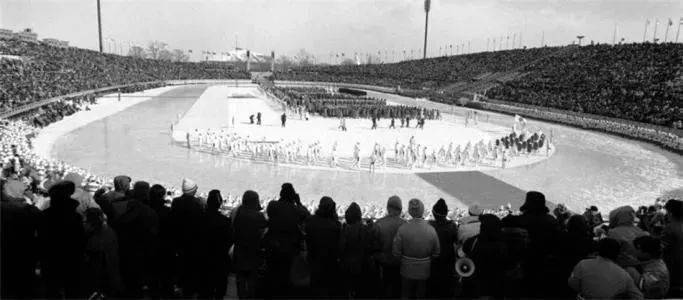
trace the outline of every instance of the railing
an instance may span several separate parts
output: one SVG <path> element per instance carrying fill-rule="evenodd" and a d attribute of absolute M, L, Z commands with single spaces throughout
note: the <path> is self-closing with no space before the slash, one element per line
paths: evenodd
<path fill-rule="evenodd" d="M 544 112 L 560 114 L 571 116 L 577 118 L 587 118 L 601 121 L 605 121 L 630 125 L 631 126 L 646 128 L 657 131 L 669 132 L 683 138 L 683 130 L 675 128 L 629 120 L 597 115 L 588 113 L 578 112 L 534 105 L 493 99 L 488 99 L 484 102 L 489 103 L 503 105 L 507 106 L 518 107 Z"/>
<path fill-rule="evenodd" d="M 158 83 L 161 83 L 161 81 L 153 81 L 151 82 L 137 83 L 131 84 L 119 85 L 94 89 L 72 93 L 42 100 L 29 104 L 0 113 L 0 119 L 8 118 L 18 114 L 38 108 L 53 102 L 59 101 L 63 99 L 82 96 L 90 94 L 114 90 L 133 86 Z"/>

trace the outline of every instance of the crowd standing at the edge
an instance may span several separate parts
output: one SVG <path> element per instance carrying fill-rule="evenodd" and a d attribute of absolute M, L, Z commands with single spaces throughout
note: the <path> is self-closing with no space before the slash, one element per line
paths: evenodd
<path fill-rule="evenodd" d="M 235 274 L 237 295 L 241 298 L 393 298 L 402 297 L 433 298 L 470 297 L 605 298 L 623 296 L 634 299 L 683 296 L 683 201 L 673 199 L 635 210 L 629 205 L 612 210 L 605 221 L 596 206 L 576 215 L 559 204 L 551 213 L 541 192 L 529 192 L 518 211 L 509 206 L 486 211 L 475 205 L 465 211 L 449 208 L 441 198 L 429 210 L 419 198 L 405 202 L 393 195 L 383 207 L 337 206 L 334 199 L 323 196 L 317 204 L 311 199 L 300 199 L 291 183 L 283 184 L 278 199 L 264 199 L 254 191 L 245 191 L 241 198 L 224 199 L 219 190 L 211 190 L 206 198 L 199 196 L 197 183 L 185 178 L 178 192 L 123 175 L 112 180 L 95 176 L 57 161 L 39 157 L 31 152 L 30 137 L 39 130 L 23 121 L 1 121 L 0 130 L 3 170 L 0 190 L 2 197 L 2 298 L 36 297 L 77 298 L 89 297 L 222 298 L 227 294 L 229 274 Z M 471 277 L 458 274 L 455 261 L 470 259 L 475 267 Z"/>

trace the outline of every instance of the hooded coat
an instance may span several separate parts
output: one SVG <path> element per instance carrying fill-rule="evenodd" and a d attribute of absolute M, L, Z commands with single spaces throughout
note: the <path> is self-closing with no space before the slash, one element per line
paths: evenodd
<path fill-rule="evenodd" d="M 607 233 L 607 237 L 619 241 L 622 249 L 616 263 L 623 267 L 637 264 L 636 251 L 633 241 L 635 238 L 649 234 L 635 225 L 635 210 L 630 206 L 622 206 L 611 211 L 609 215 L 610 227 L 609 231 Z"/>

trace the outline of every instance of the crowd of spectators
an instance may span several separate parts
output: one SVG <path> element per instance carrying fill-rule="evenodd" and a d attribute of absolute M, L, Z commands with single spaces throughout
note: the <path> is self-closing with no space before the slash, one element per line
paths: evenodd
<path fill-rule="evenodd" d="M 393 195 L 378 214 L 375 207 L 362 207 L 354 202 L 344 208 L 328 197 L 322 197 L 317 204 L 300 198 L 291 184 L 283 183 L 278 199 L 264 199 L 254 191 L 247 191 L 238 199 L 224 199 L 219 190 L 211 190 L 206 197 L 197 193 L 198 185 L 185 178 L 176 192 L 161 185 L 119 176 L 113 179 L 98 177 L 76 168 L 32 154 L 29 139 L 39 129 L 23 121 L 2 121 L 0 128 L 2 169 L 1 186 L 2 298 L 38 297 L 63 298 L 103 297 L 224 298 L 231 273 L 236 275 L 235 293 L 241 298 L 396 298 L 400 296 L 423 298 L 529 297 L 542 298 L 610 298 L 620 296 L 635 298 L 683 297 L 683 201 L 673 199 L 637 209 L 625 205 L 610 212 L 605 220 L 595 206 L 578 215 L 558 204 L 551 214 L 542 193 L 529 191 L 524 204 L 517 211 L 508 206 L 486 211 L 475 205 L 464 211 L 449 208 L 442 198 L 429 210 L 418 198 L 406 202 Z M 475 267 L 470 276 L 455 263 L 470 259 Z"/>
<path fill-rule="evenodd" d="M 364 118 L 396 118 L 400 119 L 411 118 L 440 119 L 440 112 L 435 109 L 426 109 L 412 106 L 396 105 L 387 105 L 386 100 L 364 96 L 358 96 L 330 91 L 320 88 L 296 87 L 272 87 L 264 89 L 283 101 L 290 108 L 296 110 L 300 109 L 307 112 L 325 117 Z"/>
<path fill-rule="evenodd" d="M 676 43 L 653 44 L 647 43 L 639 43 L 616 46 L 606 45 L 584 46 L 580 50 L 557 56 L 550 56 L 527 65 L 520 70 L 526 75 L 505 82 L 498 86 L 488 90 L 485 96 L 494 99 L 593 114 L 683 129 L 681 103 L 683 103 L 683 60 L 683 45 Z"/>
<path fill-rule="evenodd" d="M 545 47 L 520 50 L 511 50 L 432 58 L 424 60 L 413 60 L 396 63 L 384 64 L 350 65 L 316 66 L 308 66 L 296 68 L 275 74 L 276 80 L 339 82 L 394 87 L 422 90 L 424 88 L 435 89 L 448 87 L 458 83 L 469 82 L 497 73 L 508 72 L 542 57 L 550 55 L 562 49 L 557 47 Z"/>
<path fill-rule="evenodd" d="M 31 190 L 27 181 L 34 180 L 10 164 L 2 171 L 2 298 L 37 297 L 62 298 L 104 297 L 199 298 L 223 299 L 226 295 L 230 273 L 236 277 L 235 289 L 239 298 L 393 298 L 402 297 L 433 298 L 522 297 L 571 299 L 577 296 L 602 299 L 624 297 L 632 299 L 682 297 L 681 275 L 683 252 L 683 201 L 672 200 L 635 211 L 630 205 L 611 210 L 607 224 L 592 207 L 584 214 L 574 214 L 559 206 L 551 214 L 541 193 L 529 192 L 519 212 L 500 217 L 472 205 L 466 218 L 448 218 L 448 207 L 443 199 L 436 202 L 429 217 L 421 200 L 412 198 L 404 211 L 402 199 L 392 195 L 386 203 L 386 214 L 379 219 L 363 219 L 360 206 L 353 202 L 339 216 L 336 201 L 324 195 L 315 207 L 306 207 L 290 183 L 282 184 L 279 198 L 264 205 L 256 191 L 245 191 L 237 207 L 228 211 L 221 210 L 225 202 L 219 190 L 212 190 L 206 199 L 197 196 L 197 183 L 183 178 L 181 194 L 173 198 L 163 186 L 120 176 L 113 180 L 114 189 L 94 188 L 69 175 L 40 185 L 49 185 L 47 200 L 33 202 L 25 197 Z M 456 266 L 457 260 L 470 260 L 475 266 L 470 276 Z"/>
<path fill-rule="evenodd" d="M 183 79 L 249 79 L 249 74 L 219 64 L 180 62 L 146 59 L 100 53 L 95 51 L 73 47 L 65 48 L 55 47 L 40 43 L 33 43 L 10 39 L 0 39 L 0 113 L 23 105 L 53 97 L 81 91 L 124 84 Z"/>

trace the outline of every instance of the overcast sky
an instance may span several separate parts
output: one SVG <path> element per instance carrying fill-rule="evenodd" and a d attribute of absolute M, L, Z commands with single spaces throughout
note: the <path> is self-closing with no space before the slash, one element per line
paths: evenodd
<path fill-rule="evenodd" d="M 395 51 L 398 57 L 404 50 L 417 52 L 422 46 L 424 19 L 423 0 L 248 0 L 244 1 L 230 0 L 101 0 L 103 37 L 116 39 L 122 47 L 128 48 L 128 43 L 144 45 L 153 40 L 165 41 L 171 48 L 192 49 L 196 60 L 202 50 L 221 52 L 234 47 L 236 38 L 238 46 L 258 52 L 293 55 L 301 47 L 317 55 L 320 61 L 327 61 L 330 53 L 375 53 L 379 50 Z M 663 41 L 669 17 L 675 22 L 669 31 L 669 40 L 675 39 L 679 19 L 683 14 L 683 1 L 653 1 L 611 0 L 601 1 L 469 0 L 433 0 L 429 23 L 429 52 L 434 56 L 446 45 L 471 42 L 472 52 L 484 50 L 488 39 L 510 36 L 509 44 L 521 34 L 523 44 L 534 47 L 540 45 L 542 36 L 548 45 L 569 44 L 578 33 L 586 36 L 584 41 L 611 42 L 616 23 L 618 38 L 623 37 L 628 41 L 642 41 L 646 19 L 660 19 L 657 35 Z M 17 31 L 29 27 L 39 34 L 39 38 L 51 37 L 65 40 L 78 47 L 97 49 L 97 29 L 96 0 L 0 0 L 0 27 Z M 652 38 L 655 24 L 653 20 L 648 30 L 648 39 Z"/>

